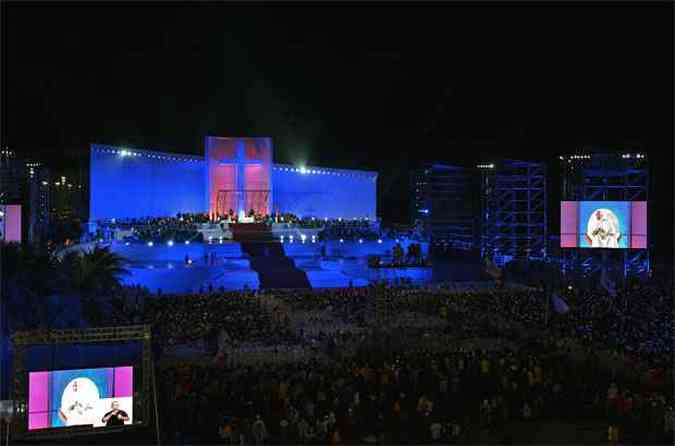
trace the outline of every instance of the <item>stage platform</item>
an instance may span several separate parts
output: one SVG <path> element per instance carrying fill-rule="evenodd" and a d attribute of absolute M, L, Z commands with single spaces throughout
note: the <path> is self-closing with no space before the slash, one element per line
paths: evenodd
<path fill-rule="evenodd" d="M 379 255 L 386 261 L 396 240 L 381 241 L 330 241 L 325 243 L 297 242 L 292 243 L 231 241 L 153 246 L 115 242 L 110 245 L 112 250 L 127 260 L 130 274 L 122 278 L 126 285 L 142 285 L 155 292 L 159 289 L 164 293 L 198 292 L 209 288 L 229 290 L 271 288 L 276 282 L 281 287 L 308 287 L 315 288 L 358 287 L 384 280 L 390 281 L 405 280 L 420 285 L 432 283 L 432 269 L 428 267 L 368 268 L 368 255 Z M 295 281 L 283 278 L 291 272 L 297 276 Z M 300 272 L 306 276 L 308 284 L 303 284 Z M 423 253 L 427 253 L 428 245 L 423 244 Z M 401 242 L 405 249 L 411 242 Z"/>

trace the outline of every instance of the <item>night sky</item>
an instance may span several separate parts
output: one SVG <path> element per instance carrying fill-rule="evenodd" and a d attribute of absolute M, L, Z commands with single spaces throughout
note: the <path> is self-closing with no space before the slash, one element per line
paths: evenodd
<path fill-rule="evenodd" d="M 2 142 L 16 150 L 59 164 L 86 152 L 89 143 L 123 144 L 187 153 L 202 153 L 204 135 L 274 137 L 276 162 L 379 170 L 383 215 L 396 219 L 404 216 L 408 170 L 423 160 L 466 164 L 496 156 L 545 159 L 591 144 L 614 149 L 637 146 L 657 159 L 654 180 L 669 194 L 655 196 L 673 215 L 673 4 L 616 3 L 582 4 L 527 3 L 520 6 L 501 3 L 394 4 L 205 4 L 153 3 L 138 5 L 92 3 L 56 4 L 2 2 L 3 85 Z"/>

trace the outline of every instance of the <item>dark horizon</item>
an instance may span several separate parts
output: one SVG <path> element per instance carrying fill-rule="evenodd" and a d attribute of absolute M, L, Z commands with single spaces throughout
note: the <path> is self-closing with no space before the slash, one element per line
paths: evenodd
<path fill-rule="evenodd" d="M 276 162 L 379 170 L 383 216 L 400 221 L 408 207 L 399 203 L 407 193 L 409 170 L 425 161 L 466 165 L 496 157 L 543 160 L 593 145 L 613 150 L 635 149 L 651 154 L 655 182 L 672 184 L 673 60 L 672 3 L 522 4 L 459 3 L 416 5 L 151 4 L 51 4 L 4 2 L 3 7 L 3 146 L 65 168 L 94 142 L 202 154 L 205 135 L 272 136 Z M 653 199 L 672 210 L 672 188 L 657 187 Z"/>

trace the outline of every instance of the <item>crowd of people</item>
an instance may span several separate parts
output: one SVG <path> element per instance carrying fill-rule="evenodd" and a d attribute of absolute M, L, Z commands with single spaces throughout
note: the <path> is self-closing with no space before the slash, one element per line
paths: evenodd
<path fill-rule="evenodd" d="M 663 366 L 670 363 L 675 339 L 673 320 L 674 311 L 672 289 L 669 291 L 663 288 L 636 284 L 628 289 L 618 290 L 615 296 L 605 292 L 568 290 L 565 296 L 570 302 L 570 311 L 560 320 L 556 327 L 561 333 L 580 338 L 587 343 L 599 343 L 628 358 L 637 358 L 652 365 Z"/>
<path fill-rule="evenodd" d="M 565 421 L 606 419 L 609 439 L 652 442 L 667 440 L 672 419 L 671 399 L 663 393 L 641 389 L 631 382 L 619 387 L 592 357 L 576 363 L 545 345 L 512 348 L 500 345 L 477 346 L 458 343 L 443 350 L 401 349 L 377 355 L 367 348 L 351 358 L 338 361 L 309 360 L 287 364 L 263 364 L 257 367 L 176 366 L 165 369 L 162 376 L 162 404 L 168 415 L 166 432 L 171 440 L 193 442 L 236 444 L 398 444 L 507 442 L 513 423 L 529 423 L 551 419 Z"/>
<path fill-rule="evenodd" d="M 667 391 L 672 370 L 672 298 L 661 290 L 635 287 L 612 299 L 599 291 L 572 290 L 562 296 L 569 304 L 569 311 L 559 312 L 547 307 L 548 297 L 542 289 L 454 290 L 447 287 L 378 286 L 325 290 L 247 292 L 208 291 L 198 295 L 147 296 L 128 314 L 143 314 L 142 320 L 153 325 L 154 338 L 164 348 L 202 340 L 210 344 L 215 358 L 233 354 L 237 346 L 256 344 L 269 349 L 302 349 L 303 354 L 284 362 L 267 353 L 255 363 L 216 360 L 200 365 L 188 362 L 163 367 L 160 376 L 163 416 L 168 440 L 234 443 L 320 444 L 452 442 L 461 443 L 503 440 L 509 436 L 509 426 L 538 419 L 574 419 L 584 416 L 605 424 L 608 441 L 636 438 L 663 439 L 672 432 L 672 394 Z M 663 382 L 645 381 L 631 362 L 624 363 L 624 369 L 606 366 L 603 351 L 635 355 L 631 360 L 660 370 Z"/>
<path fill-rule="evenodd" d="M 353 241 L 358 240 L 370 241 L 377 240 L 380 236 L 379 231 L 373 226 L 373 222 L 365 219 L 358 219 L 352 220 L 334 219 L 324 223 L 323 229 L 319 234 L 319 240 L 336 240 L 340 239 Z"/>
<path fill-rule="evenodd" d="M 271 321 L 261 307 L 262 303 L 276 302 L 275 316 L 283 310 L 286 326 L 292 315 L 300 312 L 327 315 L 341 324 L 363 327 L 374 320 L 376 310 L 390 314 L 417 314 L 422 321 L 437 316 L 447 321 L 470 321 L 483 329 L 489 329 L 488 324 L 479 323 L 482 318 L 496 326 L 493 330 L 505 330 L 504 321 L 513 328 L 517 322 L 523 331 L 546 330 L 562 338 L 573 338 L 584 346 L 599 345 L 606 349 L 663 367 L 673 349 L 673 318 L 672 295 L 656 288 L 641 286 L 619 292 L 615 297 L 597 290 L 569 290 L 561 296 L 569 304 L 565 310 L 556 309 L 543 289 L 448 290 L 443 287 L 388 286 L 380 284 L 367 287 L 315 290 L 286 290 L 225 292 L 209 289 L 197 294 L 142 298 L 144 319 L 155 324 L 157 332 L 163 340 L 201 338 L 213 328 L 226 330 L 232 339 L 273 338 L 292 327 L 282 327 L 279 320 Z M 137 307 L 127 307 L 131 314 L 138 314 Z"/>

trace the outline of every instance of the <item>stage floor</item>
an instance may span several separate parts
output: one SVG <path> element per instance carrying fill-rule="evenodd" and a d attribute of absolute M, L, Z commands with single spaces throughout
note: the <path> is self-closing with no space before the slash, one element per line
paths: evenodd
<path fill-rule="evenodd" d="M 129 245 L 118 243 L 111 245 L 114 251 L 128 260 L 130 274 L 122 278 L 126 285 L 141 285 L 154 292 L 160 289 L 164 293 L 198 292 L 209 288 L 230 290 L 257 289 L 261 286 L 258 274 L 251 267 L 250 258 L 243 253 L 240 243 L 228 241 L 221 243 L 166 246 Z M 369 255 L 386 256 L 396 241 L 350 242 L 328 242 L 324 249 L 328 255 L 321 256 L 321 245 L 317 243 L 286 243 L 282 245 L 286 256 L 295 262 L 296 267 L 305 272 L 312 288 L 333 288 L 353 286 L 359 287 L 383 280 L 391 281 L 404 280 L 420 285 L 432 283 L 431 267 L 390 268 L 370 269 L 366 261 Z"/>

